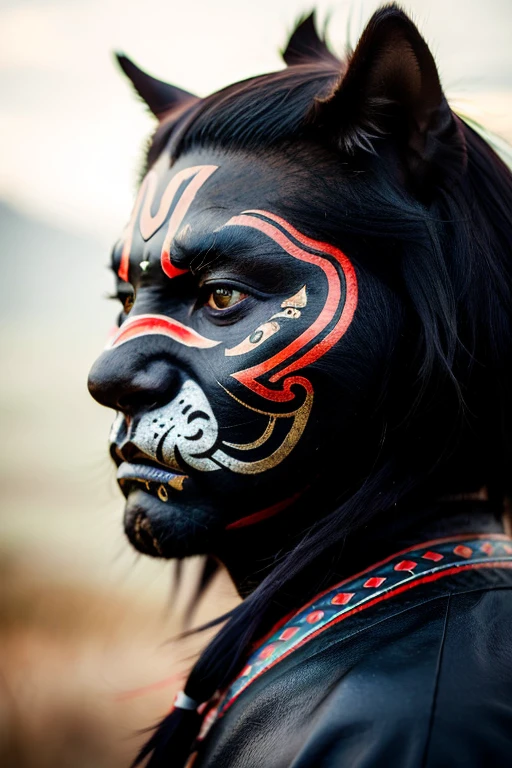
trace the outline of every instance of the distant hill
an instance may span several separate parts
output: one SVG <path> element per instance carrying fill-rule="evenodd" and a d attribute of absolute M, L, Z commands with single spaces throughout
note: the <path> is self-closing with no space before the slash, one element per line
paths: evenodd
<path fill-rule="evenodd" d="M 54 228 L 45 223 L 29 217 L 0 200 L 0 315 L 4 332 L 7 324 L 31 324 L 54 325 L 67 324 L 84 329 L 91 323 L 96 330 L 99 326 L 107 329 L 118 309 L 104 300 L 104 296 L 112 290 L 112 281 L 107 269 L 111 244 Z"/>

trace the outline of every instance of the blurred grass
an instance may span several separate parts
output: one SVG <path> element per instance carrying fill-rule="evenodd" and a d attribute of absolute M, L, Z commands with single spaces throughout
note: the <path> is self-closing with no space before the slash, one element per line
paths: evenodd
<path fill-rule="evenodd" d="M 28 563 L 18 558 L 4 558 L 0 570 L 0 762 L 6 768 L 121 768 L 128 765 L 144 737 L 140 729 L 153 725 L 171 706 L 174 693 L 180 688 L 189 665 L 206 638 L 197 636 L 184 642 L 167 642 L 179 627 L 179 611 L 163 612 L 161 602 L 145 595 L 143 600 L 109 589 L 66 584 L 33 561 Z M 204 605 L 201 618 L 210 618 L 216 611 Z M 216 591 L 228 596 L 230 590 L 217 582 Z M 224 599 L 224 608 L 231 601 Z"/>

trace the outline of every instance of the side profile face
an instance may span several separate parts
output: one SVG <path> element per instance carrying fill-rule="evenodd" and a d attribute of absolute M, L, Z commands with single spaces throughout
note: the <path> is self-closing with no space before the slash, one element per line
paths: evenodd
<path fill-rule="evenodd" d="M 182 155 L 173 167 L 165 150 L 143 180 L 129 225 L 113 252 L 113 266 L 124 307 L 119 324 L 90 374 L 90 390 L 96 399 L 117 411 L 111 434 L 111 454 L 118 467 L 118 482 L 126 498 L 125 529 L 134 546 L 147 553 L 172 557 L 214 551 L 227 532 L 260 522 L 298 504 L 304 494 L 316 499 L 315 514 L 340 492 L 340 466 L 349 467 L 355 449 L 353 436 L 358 414 L 377 371 L 383 364 L 390 344 L 381 342 L 376 327 L 371 334 L 371 304 L 363 292 L 368 280 L 341 249 L 303 232 L 291 201 L 309 196 L 313 207 L 315 176 L 306 170 L 300 147 L 290 156 L 259 158 L 236 153 L 203 150 Z M 359 312 L 365 313 L 364 336 L 357 332 Z"/>
<path fill-rule="evenodd" d="M 436 246 L 427 212 L 441 177 L 447 186 L 464 172 L 466 153 L 462 132 L 444 97 L 431 54 L 415 27 L 399 10 L 391 7 L 374 16 L 348 63 L 337 60 L 317 35 L 310 17 L 297 28 L 283 54 L 289 68 L 231 86 L 202 100 L 148 76 L 122 56 L 120 65 L 160 121 L 148 155 L 148 172 L 141 185 L 129 224 L 113 252 L 113 268 L 124 309 L 110 341 L 91 371 L 89 386 L 94 398 L 117 412 L 111 436 L 111 454 L 118 467 L 118 482 L 126 498 L 125 527 L 131 542 L 143 552 L 168 557 L 207 553 L 220 556 L 244 535 L 268 536 L 271 557 L 295 539 L 362 485 L 386 452 L 389 460 L 415 402 L 425 360 L 424 327 L 435 324 L 448 305 L 428 261 Z M 410 455 L 421 463 L 428 439 L 415 446 L 411 435 L 402 473 Z M 437 309 L 430 310 L 433 288 L 440 291 Z"/>

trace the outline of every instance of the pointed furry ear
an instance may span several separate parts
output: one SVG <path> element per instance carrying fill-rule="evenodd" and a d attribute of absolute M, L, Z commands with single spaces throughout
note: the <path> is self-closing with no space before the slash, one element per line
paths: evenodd
<path fill-rule="evenodd" d="M 324 39 L 320 38 L 316 28 L 315 15 L 314 11 L 300 20 L 290 38 L 285 49 L 281 54 L 287 66 L 292 66 L 307 63 L 311 61 L 321 61 L 334 63 L 340 66 L 340 61 L 330 52 Z"/>
<path fill-rule="evenodd" d="M 116 53 L 117 60 L 124 74 L 129 78 L 138 94 L 148 106 L 155 116 L 159 118 L 170 109 L 180 105 L 186 101 L 197 98 L 193 95 L 183 90 L 152 77 L 139 68 L 127 57 L 124 54 Z"/>
<path fill-rule="evenodd" d="M 406 171 L 415 190 L 421 195 L 427 186 L 441 179 L 458 177 L 465 167 L 465 142 L 459 122 L 452 112 L 443 93 L 434 59 L 426 43 L 411 20 L 395 4 L 376 12 L 368 24 L 348 64 L 348 68 L 330 95 L 316 103 L 311 117 L 314 125 L 328 136 L 344 153 L 355 154 L 360 150 L 376 153 L 379 141 L 385 139 L 394 143 L 404 161 Z"/>

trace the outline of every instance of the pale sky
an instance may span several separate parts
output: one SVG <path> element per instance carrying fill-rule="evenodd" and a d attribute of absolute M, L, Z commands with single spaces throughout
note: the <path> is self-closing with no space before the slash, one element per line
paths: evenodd
<path fill-rule="evenodd" d="M 188 2 L 161 0 L 0 0 L 0 198 L 51 224 L 78 231 L 114 238 L 130 212 L 141 144 L 153 125 L 112 61 L 112 50 L 122 50 L 154 75 L 202 95 L 234 81 L 282 66 L 278 52 L 298 16 L 316 5 L 321 25 L 330 12 L 329 37 L 335 49 L 342 51 L 348 30 L 354 44 L 365 22 L 379 3 L 372 0 L 313 1 L 309 0 L 192 0 Z M 413 16 L 434 51 L 448 94 L 460 94 L 480 104 L 482 118 L 511 137 L 512 85 L 512 0 L 408 0 L 402 4 Z"/>

